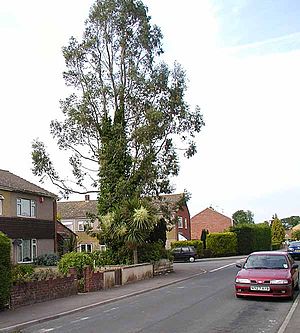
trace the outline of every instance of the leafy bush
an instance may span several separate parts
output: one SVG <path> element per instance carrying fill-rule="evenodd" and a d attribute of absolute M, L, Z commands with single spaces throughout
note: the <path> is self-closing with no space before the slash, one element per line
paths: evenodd
<path fill-rule="evenodd" d="M 280 242 L 272 242 L 272 250 L 280 250 L 282 246 L 282 243 Z"/>
<path fill-rule="evenodd" d="M 300 230 L 293 230 L 292 232 L 292 236 L 291 234 L 293 240 L 300 240 Z"/>
<path fill-rule="evenodd" d="M 170 251 L 165 249 L 165 248 L 162 242 L 158 242 L 154 243 L 148 243 L 143 245 L 138 248 L 138 253 L 139 261 L 140 263 L 151 262 L 156 262 L 160 260 L 161 259 L 166 259 L 173 260 L 173 257 Z"/>
<path fill-rule="evenodd" d="M 9 301 L 11 285 L 12 281 L 11 280 L 11 257 L 10 259 L 11 251 L 11 244 L 10 240 L 6 235 L 1 232 L 0 233 L 0 309 L 5 307 Z"/>
<path fill-rule="evenodd" d="M 104 251 L 95 251 L 89 254 L 91 257 L 93 261 L 94 266 L 97 267 L 102 267 L 106 265 L 112 265 L 116 264 L 111 250 L 108 249 Z"/>
<path fill-rule="evenodd" d="M 93 266 L 93 260 L 90 254 L 89 254 L 85 252 L 71 252 L 62 256 L 62 257 L 59 262 L 58 266 L 59 272 L 60 272 L 65 275 L 67 275 L 69 271 L 70 268 L 76 268 L 78 277 L 82 277 L 83 272 L 83 268 L 86 266 Z"/>
<path fill-rule="evenodd" d="M 235 255 L 237 251 L 237 237 L 235 233 L 231 232 L 224 232 L 222 233 L 211 233 L 207 235 L 207 248 L 209 251 L 210 249 L 213 256 L 222 256 Z"/>
<path fill-rule="evenodd" d="M 34 268 L 33 265 L 27 264 L 17 264 L 12 267 L 12 280 L 13 284 L 15 284 L 30 281 L 32 276 L 34 272 Z"/>
<path fill-rule="evenodd" d="M 200 240 L 188 240 L 186 241 L 176 241 L 171 243 L 171 248 L 185 246 L 192 246 L 196 249 L 197 253 L 198 256 L 201 257 L 203 256 L 203 242 Z"/>
<path fill-rule="evenodd" d="M 49 254 L 44 254 L 39 256 L 34 259 L 34 263 L 35 265 L 44 266 L 56 266 L 58 262 L 59 258 L 58 255 L 54 254 L 55 253 L 51 253 Z"/>
<path fill-rule="evenodd" d="M 238 225 L 230 228 L 230 231 L 235 233 L 237 236 L 237 250 L 238 254 L 242 254 L 243 255 L 248 254 L 254 251 L 271 250 L 271 228 L 265 223 L 260 224 L 248 224 Z"/>

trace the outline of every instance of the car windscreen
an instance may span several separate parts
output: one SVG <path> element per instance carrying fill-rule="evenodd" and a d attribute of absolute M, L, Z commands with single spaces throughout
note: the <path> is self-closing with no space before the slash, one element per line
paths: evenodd
<path fill-rule="evenodd" d="M 287 269 L 288 267 L 288 263 L 286 257 L 283 255 L 250 255 L 244 265 L 244 268 L 249 269 Z"/>
<path fill-rule="evenodd" d="M 300 246 L 300 242 L 291 242 L 289 245 L 289 247 L 299 247 Z"/>

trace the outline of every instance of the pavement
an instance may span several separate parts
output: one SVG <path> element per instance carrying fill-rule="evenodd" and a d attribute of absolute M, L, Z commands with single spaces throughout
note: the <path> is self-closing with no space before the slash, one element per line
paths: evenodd
<path fill-rule="evenodd" d="M 111 303 L 118 300 L 135 296 L 153 290 L 157 289 L 195 277 L 205 273 L 203 269 L 191 269 L 192 265 L 183 265 L 173 272 L 165 275 L 160 275 L 150 279 L 140 281 L 130 284 L 96 292 L 78 294 L 70 297 L 62 298 L 35 304 L 21 307 L 14 310 L 9 310 L 0 312 L 0 332 L 17 332 L 23 328 L 39 323 L 58 318 L 70 314 L 82 311 L 101 305 Z M 300 331 L 300 310 L 299 297 L 298 295 L 293 304 L 289 313 L 281 327 L 278 333 L 295 333 Z M 200 259 L 199 261 L 238 259 L 245 258 L 240 256 L 233 257 L 206 259 Z"/>

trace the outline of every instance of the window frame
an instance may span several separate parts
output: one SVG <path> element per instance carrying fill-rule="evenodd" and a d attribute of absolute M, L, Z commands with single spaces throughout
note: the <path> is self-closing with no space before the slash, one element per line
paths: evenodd
<path fill-rule="evenodd" d="M 3 195 L 0 194 L 0 215 L 3 215 L 3 203 L 4 199 Z"/>
<path fill-rule="evenodd" d="M 24 264 L 29 263 L 33 263 L 34 260 L 37 256 L 37 239 L 20 239 L 20 244 L 17 244 L 17 263 L 21 263 Z M 24 249 L 23 242 L 26 241 L 30 241 L 30 260 L 28 261 L 24 261 Z M 21 249 L 21 253 L 19 252 Z"/>
<path fill-rule="evenodd" d="M 183 227 L 183 217 L 181 216 L 176 217 L 178 218 L 178 228 L 182 229 Z"/>
<path fill-rule="evenodd" d="M 16 206 L 17 216 L 20 217 L 36 218 L 37 217 L 36 200 L 25 198 L 17 198 L 16 201 Z M 29 208 L 28 206 L 29 212 L 29 216 L 28 214 L 24 214 L 25 211 L 24 206 L 25 201 L 29 204 Z"/>
<path fill-rule="evenodd" d="M 79 244 L 80 253 L 81 252 L 91 253 L 93 250 L 93 244 L 91 243 L 83 243 Z M 88 246 L 90 246 L 90 251 L 86 250 L 88 249 Z M 85 250 L 82 250 L 83 245 L 85 248 Z"/>

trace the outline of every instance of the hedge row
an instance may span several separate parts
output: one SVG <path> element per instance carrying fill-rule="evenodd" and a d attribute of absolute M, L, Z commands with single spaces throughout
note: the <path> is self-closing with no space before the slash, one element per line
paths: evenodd
<path fill-rule="evenodd" d="M 10 240 L 6 235 L 1 232 L 0 233 L 0 309 L 4 308 L 7 304 L 9 301 L 11 285 L 11 278 L 12 280 L 11 271 L 11 244 Z"/>
<path fill-rule="evenodd" d="M 237 235 L 237 253 L 243 255 L 249 254 L 254 251 L 258 251 L 269 250 L 271 249 L 271 229 L 268 225 L 264 223 L 258 224 L 246 224 L 235 226 L 230 228 L 230 231 L 233 232 Z"/>
<path fill-rule="evenodd" d="M 211 255 L 215 257 L 218 256 L 226 256 L 235 255 L 237 252 L 237 236 L 235 233 L 231 232 L 224 232 L 222 233 L 212 233 L 207 235 L 206 244 L 206 248 L 211 251 Z"/>

